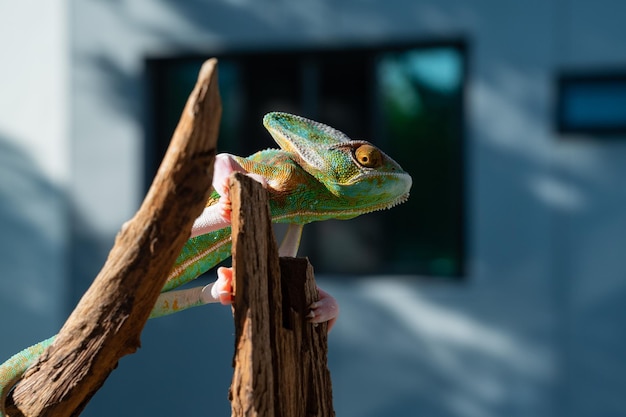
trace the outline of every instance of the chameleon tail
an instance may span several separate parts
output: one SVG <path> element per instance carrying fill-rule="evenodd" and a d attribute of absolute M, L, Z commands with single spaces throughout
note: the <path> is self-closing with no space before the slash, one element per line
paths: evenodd
<path fill-rule="evenodd" d="M 5 401 L 8 394 L 16 383 L 24 374 L 29 367 L 35 362 L 48 346 L 52 344 L 56 336 L 53 336 L 45 340 L 23 350 L 13 356 L 0 366 L 0 417 L 5 417 Z"/>

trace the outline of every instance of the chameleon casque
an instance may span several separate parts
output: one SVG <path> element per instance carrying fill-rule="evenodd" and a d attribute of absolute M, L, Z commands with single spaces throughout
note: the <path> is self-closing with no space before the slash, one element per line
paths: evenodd
<path fill-rule="evenodd" d="M 191 307 L 214 302 L 230 303 L 232 271 L 228 268 L 219 268 L 217 281 L 204 287 L 173 291 L 177 287 L 193 280 L 223 260 L 230 256 L 230 202 L 228 198 L 228 176 L 235 171 L 246 173 L 264 185 L 270 196 L 270 211 L 273 222 L 290 224 L 279 250 L 281 256 L 296 256 L 303 224 L 331 219 L 349 219 L 368 212 L 390 208 L 407 200 L 412 182 L 411 177 L 396 162 L 370 143 L 362 140 L 352 140 L 343 133 L 324 124 L 291 114 L 274 112 L 266 115 L 262 121 L 281 149 L 265 149 L 246 158 L 222 153 L 216 157 L 213 184 L 214 189 L 201 216 L 194 222 L 190 238 L 179 255 L 150 317 L 159 317 Z M 54 340 L 54 336 L 16 354 L 0 366 L 0 417 L 5 416 L 4 407 L 6 395 L 25 372 Z M 334 299 L 320 289 L 320 300 L 310 306 L 309 319 L 313 322 L 335 321 L 339 310 Z"/>

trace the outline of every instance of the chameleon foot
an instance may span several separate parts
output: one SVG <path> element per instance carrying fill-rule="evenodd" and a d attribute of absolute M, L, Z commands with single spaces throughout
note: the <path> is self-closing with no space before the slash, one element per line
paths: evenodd
<path fill-rule="evenodd" d="M 221 304 L 226 305 L 232 304 L 233 301 L 232 284 L 233 273 L 232 268 L 224 267 L 220 267 L 217 271 L 218 280 L 213 284 L 211 290 L 211 294 L 215 300 L 219 300 Z"/>
<path fill-rule="evenodd" d="M 310 310 L 309 314 L 307 316 L 310 322 L 315 324 L 319 323 L 328 322 L 328 331 L 330 331 L 339 316 L 339 306 L 335 298 L 317 286 L 320 299 L 309 306 Z"/>

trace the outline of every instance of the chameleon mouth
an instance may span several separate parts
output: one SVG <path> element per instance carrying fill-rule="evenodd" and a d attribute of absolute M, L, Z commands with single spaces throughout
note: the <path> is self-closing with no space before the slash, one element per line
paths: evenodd
<path fill-rule="evenodd" d="M 396 206 L 406 202 L 409 197 L 409 193 L 406 193 L 388 202 L 378 205 L 373 206 L 365 211 L 361 211 L 362 214 L 391 209 Z"/>
<path fill-rule="evenodd" d="M 304 211 L 297 214 L 292 213 L 273 216 L 271 221 L 281 223 L 285 222 L 289 223 L 306 224 L 314 221 L 318 221 L 326 219 L 335 219 L 339 220 L 344 219 L 350 219 L 365 214 L 390 209 L 407 201 L 409 197 L 409 193 L 408 192 L 390 201 L 375 205 L 370 206 L 366 208 L 350 208 L 344 207 L 338 210 L 318 210 Z M 315 220 L 308 219 L 303 221 L 303 218 L 315 218 Z"/>
<path fill-rule="evenodd" d="M 408 192 L 404 194 L 397 198 L 386 206 L 384 209 L 389 209 L 395 206 L 406 202 L 409 198 L 410 194 Z"/>
<path fill-rule="evenodd" d="M 408 200 L 410 193 L 409 194 L 412 184 L 412 179 L 407 173 L 393 173 L 388 173 L 387 178 L 395 180 L 390 183 L 387 189 L 391 195 L 396 195 L 396 197 L 390 199 L 381 198 L 381 201 L 377 204 L 373 204 L 372 206 L 361 211 L 361 213 L 367 213 L 390 209 L 400 204 L 404 203 Z"/>
<path fill-rule="evenodd" d="M 379 211 L 387 210 L 392 208 L 407 201 L 409 197 L 409 192 L 397 197 L 392 200 L 370 206 L 365 208 L 361 207 L 352 209 L 348 208 L 344 208 L 339 212 L 335 212 L 333 217 L 337 219 L 347 219 L 356 217 L 361 215 Z"/>

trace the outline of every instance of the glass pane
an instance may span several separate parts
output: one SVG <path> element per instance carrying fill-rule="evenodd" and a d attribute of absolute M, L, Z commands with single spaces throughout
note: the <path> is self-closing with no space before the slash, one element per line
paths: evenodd
<path fill-rule="evenodd" d="M 462 182 L 463 178 L 462 143 L 463 56 L 459 50 L 452 48 L 434 48 L 436 49 L 400 51 L 381 54 L 377 67 L 381 114 L 382 118 L 381 129 L 388 145 L 389 151 L 412 176 L 413 186 L 409 202 L 394 209 L 394 215 L 389 218 L 390 228 L 411 232 L 398 233 L 393 240 L 393 249 L 386 254 L 394 270 L 400 272 L 419 271 L 424 274 L 449 276 L 462 275 L 463 259 L 463 205 Z"/>
<path fill-rule="evenodd" d="M 587 82 L 573 83 L 567 86 L 563 92 L 564 114 L 564 122 L 573 129 L 580 128 L 596 129 L 620 126 L 626 127 L 626 80 L 619 82 Z"/>

